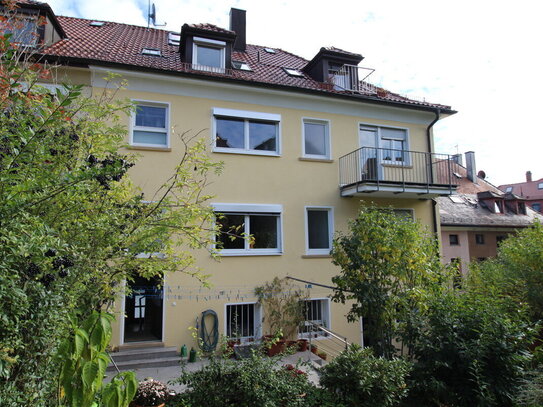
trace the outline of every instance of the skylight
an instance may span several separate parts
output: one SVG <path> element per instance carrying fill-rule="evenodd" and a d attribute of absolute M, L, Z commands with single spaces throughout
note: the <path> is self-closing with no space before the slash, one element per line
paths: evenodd
<path fill-rule="evenodd" d="M 304 76 L 302 72 L 296 69 L 290 68 L 283 68 L 285 72 L 291 76 L 299 77 L 303 77 Z"/>
<path fill-rule="evenodd" d="M 453 172 L 453 175 L 457 178 L 461 179 L 462 177 L 459 173 L 455 172 Z"/>
<path fill-rule="evenodd" d="M 276 52 L 277 51 L 271 48 L 264 48 L 264 50 L 268 53 L 275 54 Z"/>
<path fill-rule="evenodd" d="M 141 53 L 143 54 L 141 55 L 156 56 L 161 56 L 161 52 L 159 49 L 143 48 Z"/>
<path fill-rule="evenodd" d="M 99 27 L 103 26 L 106 23 L 102 21 L 92 21 L 90 24 L 90 26 L 94 26 Z"/>
<path fill-rule="evenodd" d="M 250 67 L 247 63 L 239 61 L 232 61 L 232 65 L 235 69 L 247 71 L 252 71 Z"/>
<path fill-rule="evenodd" d="M 168 35 L 168 44 L 171 45 L 178 46 L 180 43 L 180 34 L 171 32 Z"/>
<path fill-rule="evenodd" d="M 464 200 L 459 196 L 452 195 L 448 197 L 450 198 L 452 202 L 457 203 L 464 203 Z"/>

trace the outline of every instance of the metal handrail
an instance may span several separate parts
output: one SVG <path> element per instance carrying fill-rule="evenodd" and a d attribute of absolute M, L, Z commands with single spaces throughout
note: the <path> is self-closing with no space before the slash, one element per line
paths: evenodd
<path fill-rule="evenodd" d="M 329 330 L 323 326 L 315 323 L 311 321 L 305 321 L 305 323 L 310 325 L 316 328 L 320 331 L 322 331 L 335 338 L 343 342 L 344 343 L 346 348 L 351 344 L 348 342 L 346 337 L 342 337 L 330 330 Z"/>

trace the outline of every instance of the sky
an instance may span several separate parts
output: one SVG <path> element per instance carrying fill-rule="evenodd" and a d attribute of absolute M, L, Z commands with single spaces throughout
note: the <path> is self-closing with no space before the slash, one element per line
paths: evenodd
<path fill-rule="evenodd" d="M 310 60 L 322 46 L 332 46 L 362 54 L 365 59 L 359 64 L 376 70 L 368 79 L 372 83 L 404 95 L 450 106 L 459 113 L 439 121 L 434 127 L 435 152 L 453 154 L 474 150 L 477 170 L 484 170 L 489 181 L 496 185 L 525 181 L 525 171 L 532 171 L 534 179 L 543 178 L 543 139 L 541 130 L 536 124 L 543 94 L 543 57 L 541 42 L 543 35 L 541 20 L 543 4 L 536 0 L 505 1 L 501 0 L 457 0 L 453 2 L 434 0 L 345 0 L 334 2 L 327 0 L 222 0 L 152 0 L 156 6 L 158 23 L 167 23 L 163 29 L 179 31 L 183 23 L 212 23 L 228 29 L 230 7 L 247 10 L 247 43 L 284 49 Z M 48 0 L 55 14 L 141 25 L 147 25 L 148 0 Z"/>

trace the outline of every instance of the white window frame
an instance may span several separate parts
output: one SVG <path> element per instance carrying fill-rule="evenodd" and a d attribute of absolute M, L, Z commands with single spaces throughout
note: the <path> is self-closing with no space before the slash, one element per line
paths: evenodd
<path fill-rule="evenodd" d="M 216 40 L 200 37 L 193 37 L 192 68 L 198 70 L 223 73 L 225 72 L 225 56 L 226 42 L 222 41 Z M 220 67 L 209 66 L 200 64 L 198 62 L 198 47 L 200 46 L 216 49 L 220 51 Z"/>
<path fill-rule="evenodd" d="M 378 149 L 379 159 L 379 163 L 383 165 L 410 166 L 411 164 L 411 154 L 407 153 L 407 151 L 410 151 L 410 135 L 409 128 L 396 126 L 382 125 L 373 124 L 371 123 L 359 122 L 358 130 L 359 134 L 359 141 L 360 139 L 360 132 L 364 127 L 368 130 L 376 129 L 376 145 Z M 384 149 L 382 141 L 381 129 L 386 128 L 401 130 L 405 131 L 405 146 L 404 150 L 406 153 L 403 161 L 384 160 L 382 157 L 382 149 Z M 360 145 L 361 148 L 365 146 Z"/>
<path fill-rule="evenodd" d="M 334 208 L 330 206 L 304 206 L 305 226 L 305 245 L 306 255 L 329 255 L 332 248 L 333 237 L 334 231 Z M 323 249 L 311 249 L 309 246 L 309 226 L 308 211 L 311 210 L 324 211 L 328 213 L 329 243 L 329 248 Z"/>
<path fill-rule="evenodd" d="M 222 257 L 233 256 L 245 256 L 282 255 L 283 251 L 283 209 L 282 205 L 268 204 L 239 204 L 213 203 L 211 205 L 215 213 L 229 215 L 243 215 L 247 216 L 256 215 L 270 215 L 277 216 L 277 248 L 263 249 L 250 248 L 248 239 L 245 240 L 244 249 L 221 249 L 220 253 Z M 250 229 L 250 223 L 246 221 L 243 233 L 249 233 Z"/>
<path fill-rule="evenodd" d="M 268 156 L 281 156 L 281 115 L 279 114 L 267 113 L 220 108 L 213 108 L 212 111 L 212 132 L 211 130 L 212 151 L 217 152 L 239 154 L 259 155 Z M 217 116 L 244 120 L 244 144 L 245 148 L 236 148 L 216 147 L 216 120 Z M 249 123 L 251 119 L 256 120 L 268 121 L 276 123 L 276 151 L 255 150 L 249 149 Z"/>
<path fill-rule="evenodd" d="M 304 158 L 323 159 L 327 160 L 331 159 L 331 125 L 330 120 L 308 117 L 302 117 L 302 154 Z M 307 154 L 305 150 L 305 123 L 314 124 L 319 124 L 325 126 L 325 148 L 326 150 L 324 155 Z"/>
<path fill-rule="evenodd" d="M 136 107 L 140 106 L 160 107 L 165 109 L 165 128 L 141 126 L 136 126 L 136 119 L 137 111 L 133 112 L 130 123 L 130 131 L 129 129 L 130 137 L 129 143 L 131 146 L 160 148 L 170 148 L 170 103 L 146 100 L 134 99 L 132 101 Z M 134 131 L 141 131 L 161 133 L 166 132 L 166 144 L 138 143 L 134 142 Z"/>
<path fill-rule="evenodd" d="M 262 335 L 262 326 L 263 322 L 262 313 L 262 309 L 261 305 L 257 302 L 239 302 L 237 303 L 226 303 L 224 306 L 224 326 L 223 333 L 226 338 L 231 339 L 239 339 L 243 342 L 249 342 L 249 339 L 259 339 Z M 254 336 L 236 337 L 228 337 L 228 306 L 246 305 L 250 305 L 254 305 L 254 313 L 253 317 L 254 323 Z"/>
<path fill-rule="evenodd" d="M 321 301 L 321 307 L 324 307 L 321 310 L 322 315 L 324 324 L 320 324 L 330 331 L 332 330 L 331 317 L 331 303 L 330 298 L 326 297 L 316 297 L 314 298 L 309 298 L 303 301 Z M 322 331 L 320 332 L 314 332 L 312 333 L 317 335 L 317 337 L 313 339 L 324 339 L 329 336 Z M 309 338 L 310 333 L 299 332 L 298 335 L 299 338 Z"/>

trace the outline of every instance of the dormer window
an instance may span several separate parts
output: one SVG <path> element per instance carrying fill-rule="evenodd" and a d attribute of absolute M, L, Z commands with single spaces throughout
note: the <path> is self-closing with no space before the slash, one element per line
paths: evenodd
<path fill-rule="evenodd" d="M 214 72 L 224 72 L 225 68 L 225 54 L 226 42 L 199 37 L 193 37 L 193 68 L 195 69 Z"/>

